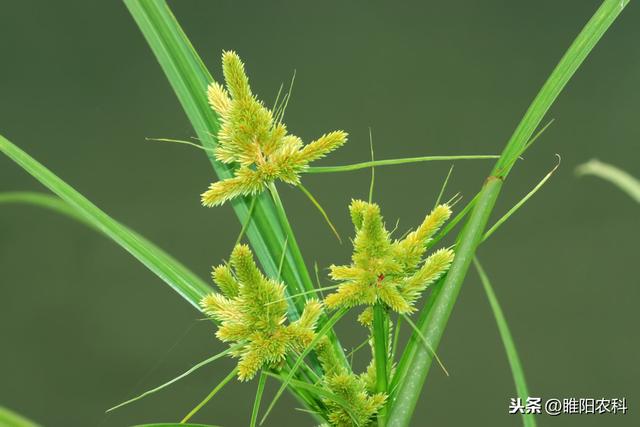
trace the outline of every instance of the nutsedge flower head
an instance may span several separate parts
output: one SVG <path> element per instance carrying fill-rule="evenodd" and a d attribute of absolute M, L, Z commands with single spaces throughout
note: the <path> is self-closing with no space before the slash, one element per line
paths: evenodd
<path fill-rule="evenodd" d="M 266 186 L 277 179 L 296 186 L 300 181 L 299 174 L 304 172 L 310 162 L 323 157 L 346 142 L 347 134 L 342 131 L 329 132 L 311 143 L 305 145 L 299 137 L 287 133 L 287 128 L 281 120 L 281 112 L 275 113 L 269 109 L 252 93 L 243 63 L 234 51 L 225 51 L 222 57 L 222 63 L 226 87 L 214 82 L 208 87 L 208 96 L 210 105 L 220 118 L 221 123 L 215 155 L 218 161 L 236 166 L 232 177 L 213 183 L 206 192 L 202 194 L 202 203 L 206 206 L 215 206 L 239 196 L 254 195 L 264 190 Z"/>
<path fill-rule="evenodd" d="M 383 393 L 375 393 L 375 377 L 373 382 L 370 381 L 370 369 L 359 376 L 348 370 L 335 359 L 335 355 L 331 350 L 331 344 L 327 338 L 323 337 L 315 348 L 325 374 L 322 378 L 323 387 L 342 400 L 348 403 L 348 410 L 330 398 L 324 398 L 323 402 L 327 408 L 327 417 L 331 425 L 337 427 L 350 427 L 354 425 L 359 425 L 363 426 L 370 425 L 370 422 L 387 400 L 387 395 Z"/>
<path fill-rule="evenodd" d="M 392 241 L 389 233 L 385 227 L 378 205 L 354 199 L 349 207 L 356 233 L 353 243 L 354 249 L 351 265 L 331 266 L 330 276 L 335 280 L 342 281 L 337 291 L 327 296 L 325 300 L 326 306 L 330 308 L 349 307 L 360 305 L 372 306 L 379 301 L 398 313 L 409 313 L 415 310 L 414 304 L 426 287 L 447 271 L 455 254 L 449 249 L 439 249 L 423 261 L 426 246 L 435 233 L 451 215 L 450 207 L 445 204 L 440 205 L 427 215 L 421 225 L 401 240 Z M 371 318 L 366 310 L 361 317 L 361 322 L 367 323 Z"/>
<path fill-rule="evenodd" d="M 266 278 L 259 270 L 247 245 L 237 245 L 232 252 L 229 265 L 221 265 L 214 268 L 212 276 L 221 293 L 214 292 L 204 297 L 200 304 L 206 314 L 220 323 L 216 336 L 225 342 L 245 343 L 231 354 L 239 358 L 238 376 L 241 381 L 249 380 L 264 366 L 276 366 L 282 362 L 289 351 L 302 351 L 315 338 L 315 327 L 322 310 L 321 304 L 315 299 L 307 301 L 300 319 L 285 326 L 287 308 L 284 285 L 274 280 Z"/>

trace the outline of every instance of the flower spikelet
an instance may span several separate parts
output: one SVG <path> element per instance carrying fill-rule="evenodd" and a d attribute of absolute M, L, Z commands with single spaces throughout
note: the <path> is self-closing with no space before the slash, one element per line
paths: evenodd
<path fill-rule="evenodd" d="M 325 374 L 322 378 L 322 386 L 348 404 L 349 410 L 328 397 L 322 399 L 327 408 L 327 417 L 331 426 L 342 427 L 350 427 L 354 425 L 359 425 L 363 426 L 370 425 L 370 422 L 386 401 L 387 397 L 385 393 L 374 393 L 373 389 L 368 387 L 368 374 L 357 375 L 349 371 L 337 360 L 327 337 L 322 337 L 316 346 L 316 352 Z"/>
<path fill-rule="evenodd" d="M 294 185 L 300 183 L 300 174 L 305 171 L 309 163 L 322 157 L 344 144 L 347 139 L 347 134 L 341 130 L 327 133 L 311 143 L 305 145 L 299 137 L 288 134 L 286 126 L 281 120 L 281 114 L 277 114 L 268 108 L 252 93 L 244 65 L 238 55 L 232 51 L 225 51 L 222 56 L 222 66 L 226 87 L 214 82 L 209 87 L 207 93 L 210 106 L 219 116 L 221 125 L 217 135 L 218 144 L 215 150 L 215 156 L 218 161 L 235 166 L 233 176 L 213 183 L 202 195 L 202 203 L 206 206 L 215 206 L 239 196 L 254 195 L 261 192 L 271 183 L 278 180 Z"/>
<path fill-rule="evenodd" d="M 325 387 L 334 394 L 349 404 L 349 411 L 339 404 L 328 398 L 323 399 L 328 411 L 328 418 L 332 426 L 341 427 L 350 427 L 354 425 L 366 426 L 385 403 L 387 396 L 382 393 L 369 394 L 366 390 L 366 385 L 359 377 L 352 373 L 339 373 L 341 374 L 332 375 L 325 377 Z"/>
<path fill-rule="evenodd" d="M 328 308 L 351 307 L 362 305 L 372 306 L 379 301 L 398 313 L 409 313 L 415 310 L 414 304 L 426 288 L 448 270 L 454 256 L 450 249 L 441 249 L 424 259 L 427 244 L 431 241 L 432 237 L 452 214 L 449 206 L 443 204 L 436 207 L 425 218 L 421 225 L 401 240 L 392 240 L 390 234 L 385 227 L 378 205 L 354 199 L 349 208 L 356 233 L 352 243 L 354 248 L 351 265 L 331 266 L 330 274 L 332 279 L 342 282 L 337 291 L 327 296 L 324 302 Z M 370 320 L 370 313 L 366 311 L 361 316 L 360 323 L 367 324 Z"/>
<path fill-rule="evenodd" d="M 263 366 L 276 367 L 282 362 L 289 351 L 301 351 L 312 342 L 315 336 L 316 323 L 322 312 L 322 305 L 316 300 L 312 299 L 307 302 L 300 318 L 294 322 L 287 324 L 285 292 L 283 283 L 264 277 L 256 265 L 249 247 L 245 245 L 237 245 L 231 254 L 229 265 L 221 265 L 214 268 L 212 276 L 221 293 L 214 292 L 204 297 L 200 303 L 205 313 L 220 324 L 216 336 L 222 341 L 227 342 L 244 343 L 232 355 L 240 359 L 238 365 L 238 378 L 243 381 L 250 380 Z"/>

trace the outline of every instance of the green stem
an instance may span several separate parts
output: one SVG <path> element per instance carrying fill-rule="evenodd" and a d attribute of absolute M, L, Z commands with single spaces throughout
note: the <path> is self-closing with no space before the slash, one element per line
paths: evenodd
<path fill-rule="evenodd" d="M 399 341 L 401 327 L 402 317 L 398 315 L 395 325 L 392 343 L 390 361 L 393 364 L 396 358 Z"/>
<path fill-rule="evenodd" d="M 289 243 L 287 246 L 291 255 L 291 262 L 296 266 L 297 280 L 307 292 L 314 289 L 314 285 L 306 267 L 306 264 L 303 258 L 292 228 L 289 222 L 283 205 L 276 188 L 272 183 L 269 190 L 273 199 L 277 219 Z"/>
<path fill-rule="evenodd" d="M 373 308 L 373 328 L 374 356 L 376 372 L 376 392 L 386 394 L 388 391 L 388 359 L 389 351 L 388 340 L 389 336 L 388 323 L 388 314 L 382 304 L 376 303 Z M 386 423 L 386 405 L 380 409 L 378 416 L 378 427 L 384 427 Z"/>
<path fill-rule="evenodd" d="M 479 242 L 502 185 L 502 180 L 495 178 L 490 178 L 486 183 L 479 195 L 472 213 L 460 236 L 454 261 L 426 317 L 421 317 L 418 325 L 424 337 L 435 351 L 438 346 L 476 248 Z M 403 370 L 396 373 L 400 379 L 397 392 L 390 403 L 389 418 L 389 426 L 408 426 L 433 358 L 433 354 L 427 347 L 420 345 L 407 346 L 407 354 L 408 360 L 403 360 Z M 418 342 L 419 338 L 414 334 L 412 341 Z"/>
<path fill-rule="evenodd" d="M 256 427 L 257 423 L 257 419 L 259 412 L 260 405 L 266 382 L 267 376 L 265 372 L 261 371 L 253 407 L 250 422 L 250 427 Z"/>
<path fill-rule="evenodd" d="M 310 174 L 323 173 L 327 173 L 346 172 L 370 168 L 377 166 L 399 165 L 402 164 L 432 161 L 472 160 L 485 159 L 496 159 L 500 157 L 496 155 L 454 155 L 452 156 L 425 156 L 394 159 L 389 159 L 370 161 L 346 165 L 317 167 L 308 167 L 305 172 Z"/>
<path fill-rule="evenodd" d="M 296 267 L 297 272 L 300 273 L 299 279 L 307 293 L 316 290 L 307 269 L 299 247 L 296 241 L 281 200 L 274 184 L 270 185 L 270 192 L 273 198 L 276 211 L 280 224 L 285 231 L 287 237 L 291 238 L 291 244 L 288 248 L 287 254 L 291 254 L 293 258 L 293 263 Z M 330 330 L 327 335 L 332 344 L 334 351 L 345 367 L 348 367 L 348 363 L 342 347 L 334 331 Z M 319 326 L 322 327 L 327 322 L 328 318 L 324 313 L 319 320 Z M 305 302 L 305 301 L 300 298 L 298 306 L 301 313 Z M 321 366 L 314 356 L 311 358 L 315 368 Z M 302 292 L 292 292 L 292 294 L 300 293 Z"/>
<path fill-rule="evenodd" d="M 250 203 L 248 215 L 246 220 L 242 225 L 242 227 L 234 245 L 234 247 L 241 243 L 242 239 L 251 220 L 255 206 L 256 202 L 256 198 L 252 197 Z M 279 264 L 279 272 L 281 271 L 281 267 Z"/>
<path fill-rule="evenodd" d="M 487 230 L 483 236 L 482 241 L 483 243 L 485 241 L 520 208 L 544 185 L 557 169 L 561 163 L 558 163 L 550 172 L 546 174 L 544 178 L 528 193 L 505 214 L 492 226 Z"/>
<path fill-rule="evenodd" d="M 507 144 L 502 154 L 482 188 L 469 219 L 457 239 L 456 256 L 452 265 L 441 286 L 433 295 L 432 307 L 421 315 L 418 325 L 423 335 L 436 350 L 441 338 L 465 277 L 503 184 L 503 180 L 508 174 L 548 110 L 568 81 L 607 29 L 613 22 L 628 2 L 628 0 L 605 0 L 572 44 L 552 73 L 532 103 Z M 388 422 L 389 427 L 403 427 L 409 425 L 425 380 L 433 359 L 432 354 L 417 344 L 418 339 L 413 335 L 399 369 L 402 373 L 398 384 L 397 393 L 391 398 Z"/>

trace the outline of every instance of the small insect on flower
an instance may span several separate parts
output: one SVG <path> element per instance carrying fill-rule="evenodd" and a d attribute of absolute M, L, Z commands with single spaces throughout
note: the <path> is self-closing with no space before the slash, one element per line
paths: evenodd
<path fill-rule="evenodd" d="M 231 254 L 230 265 L 221 265 L 214 268 L 212 276 L 221 293 L 214 292 L 204 297 L 200 304 L 206 314 L 221 323 L 216 335 L 222 342 L 246 343 L 231 354 L 240 358 L 238 365 L 238 378 L 243 381 L 249 380 L 263 367 L 278 367 L 289 351 L 300 352 L 314 340 L 316 323 L 322 311 L 321 303 L 314 299 L 308 300 L 299 319 L 285 326 L 287 308 L 284 284 L 267 278 L 258 270 L 248 245 L 237 245 Z"/>
<path fill-rule="evenodd" d="M 421 225 L 401 240 L 392 241 L 389 233 L 386 229 L 378 205 L 354 199 L 349 207 L 356 234 L 353 241 L 354 249 L 351 265 L 331 266 L 331 279 L 342 281 L 337 291 L 327 296 L 324 302 L 328 308 L 351 307 L 362 305 L 372 306 L 379 301 L 398 313 L 409 313 L 415 310 L 414 304 L 426 288 L 448 270 L 454 256 L 453 250 L 447 249 L 439 249 L 423 260 L 427 245 L 431 238 L 451 215 L 451 208 L 445 204 L 440 205 L 427 215 Z M 361 322 L 367 324 L 371 321 L 371 313 L 367 310 L 360 317 Z"/>
<path fill-rule="evenodd" d="M 305 145 L 299 137 L 287 133 L 281 112 L 275 113 L 269 109 L 252 93 L 243 63 L 234 51 L 225 51 L 222 56 L 222 64 L 226 87 L 214 82 L 208 87 L 208 97 L 211 107 L 220 116 L 221 125 L 218 135 L 218 145 L 215 150 L 215 156 L 218 161 L 236 166 L 232 177 L 213 183 L 206 192 L 202 194 L 202 203 L 206 206 L 215 206 L 239 196 L 254 195 L 261 192 L 270 184 L 277 179 L 293 185 L 299 184 L 301 173 L 305 171 L 309 163 L 322 157 L 344 144 L 348 135 L 342 131 L 329 132 L 311 143 Z"/>

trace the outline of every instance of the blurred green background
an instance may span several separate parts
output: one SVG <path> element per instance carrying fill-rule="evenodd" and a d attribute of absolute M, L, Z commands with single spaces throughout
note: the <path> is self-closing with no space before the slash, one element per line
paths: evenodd
<path fill-rule="evenodd" d="M 281 83 L 289 81 L 294 68 L 298 73 L 286 120 L 291 130 L 308 141 L 328 130 L 343 128 L 350 133 L 350 143 L 322 164 L 349 163 L 368 159 L 368 127 L 372 127 L 377 158 L 426 155 L 498 153 L 547 75 L 600 2 L 595 0 L 408 2 L 181 1 L 170 2 L 181 24 L 215 76 L 220 79 L 220 50 L 235 49 L 245 59 L 255 92 L 271 104 Z M 532 395 L 544 397 L 627 397 L 630 410 L 626 416 L 540 416 L 540 426 L 640 425 L 640 371 L 638 250 L 640 207 L 616 188 L 593 178 L 576 179 L 574 166 L 595 156 L 640 176 L 638 110 L 640 99 L 640 8 L 632 3 L 575 76 L 548 115 L 557 120 L 511 174 L 494 215 L 504 212 L 552 168 L 559 152 L 563 164 L 548 184 L 479 251 L 508 318 L 522 358 Z M 145 141 L 145 137 L 188 138 L 194 134 L 162 72 L 123 4 L 118 1 L 26 1 L 2 3 L 0 38 L 0 132 L 45 164 L 108 212 L 165 248 L 203 277 L 229 253 L 240 228 L 230 208 L 204 209 L 198 196 L 214 178 L 206 156 L 197 149 Z M 204 369 L 171 388 L 107 416 L 104 409 L 168 379 L 222 348 L 198 313 L 119 247 L 92 231 L 55 214 L 24 206 L 0 207 L 0 403 L 49 426 L 123 426 L 142 422 L 179 420 L 233 367 L 229 359 Z M 433 368 L 416 412 L 415 426 L 520 425 L 520 418 L 507 415 L 508 401 L 515 393 L 508 365 L 486 298 L 473 271 L 464 286 L 439 351 L 452 376 Z M 376 169 L 375 197 L 390 225 L 400 218 L 400 231 L 416 224 L 433 203 L 450 164 L 444 162 Z M 298 190 L 282 187 L 282 194 L 308 264 L 344 263 L 351 252 L 350 244 L 339 246 L 313 207 Z M 344 237 L 353 234 L 346 208 L 351 197 L 367 197 L 369 171 L 309 176 L 303 182 L 325 206 Z M 226 426 L 247 425 L 256 384 L 232 383 L 195 418 Z M 473 195 L 490 169 L 491 161 L 457 162 L 447 194 Z M 43 190 L 36 182 L 6 158 L 0 156 L 0 190 Z M 268 425 L 313 425 L 289 397 L 279 404 Z M 345 322 L 342 328 L 348 346 L 359 342 L 363 330 Z"/>

